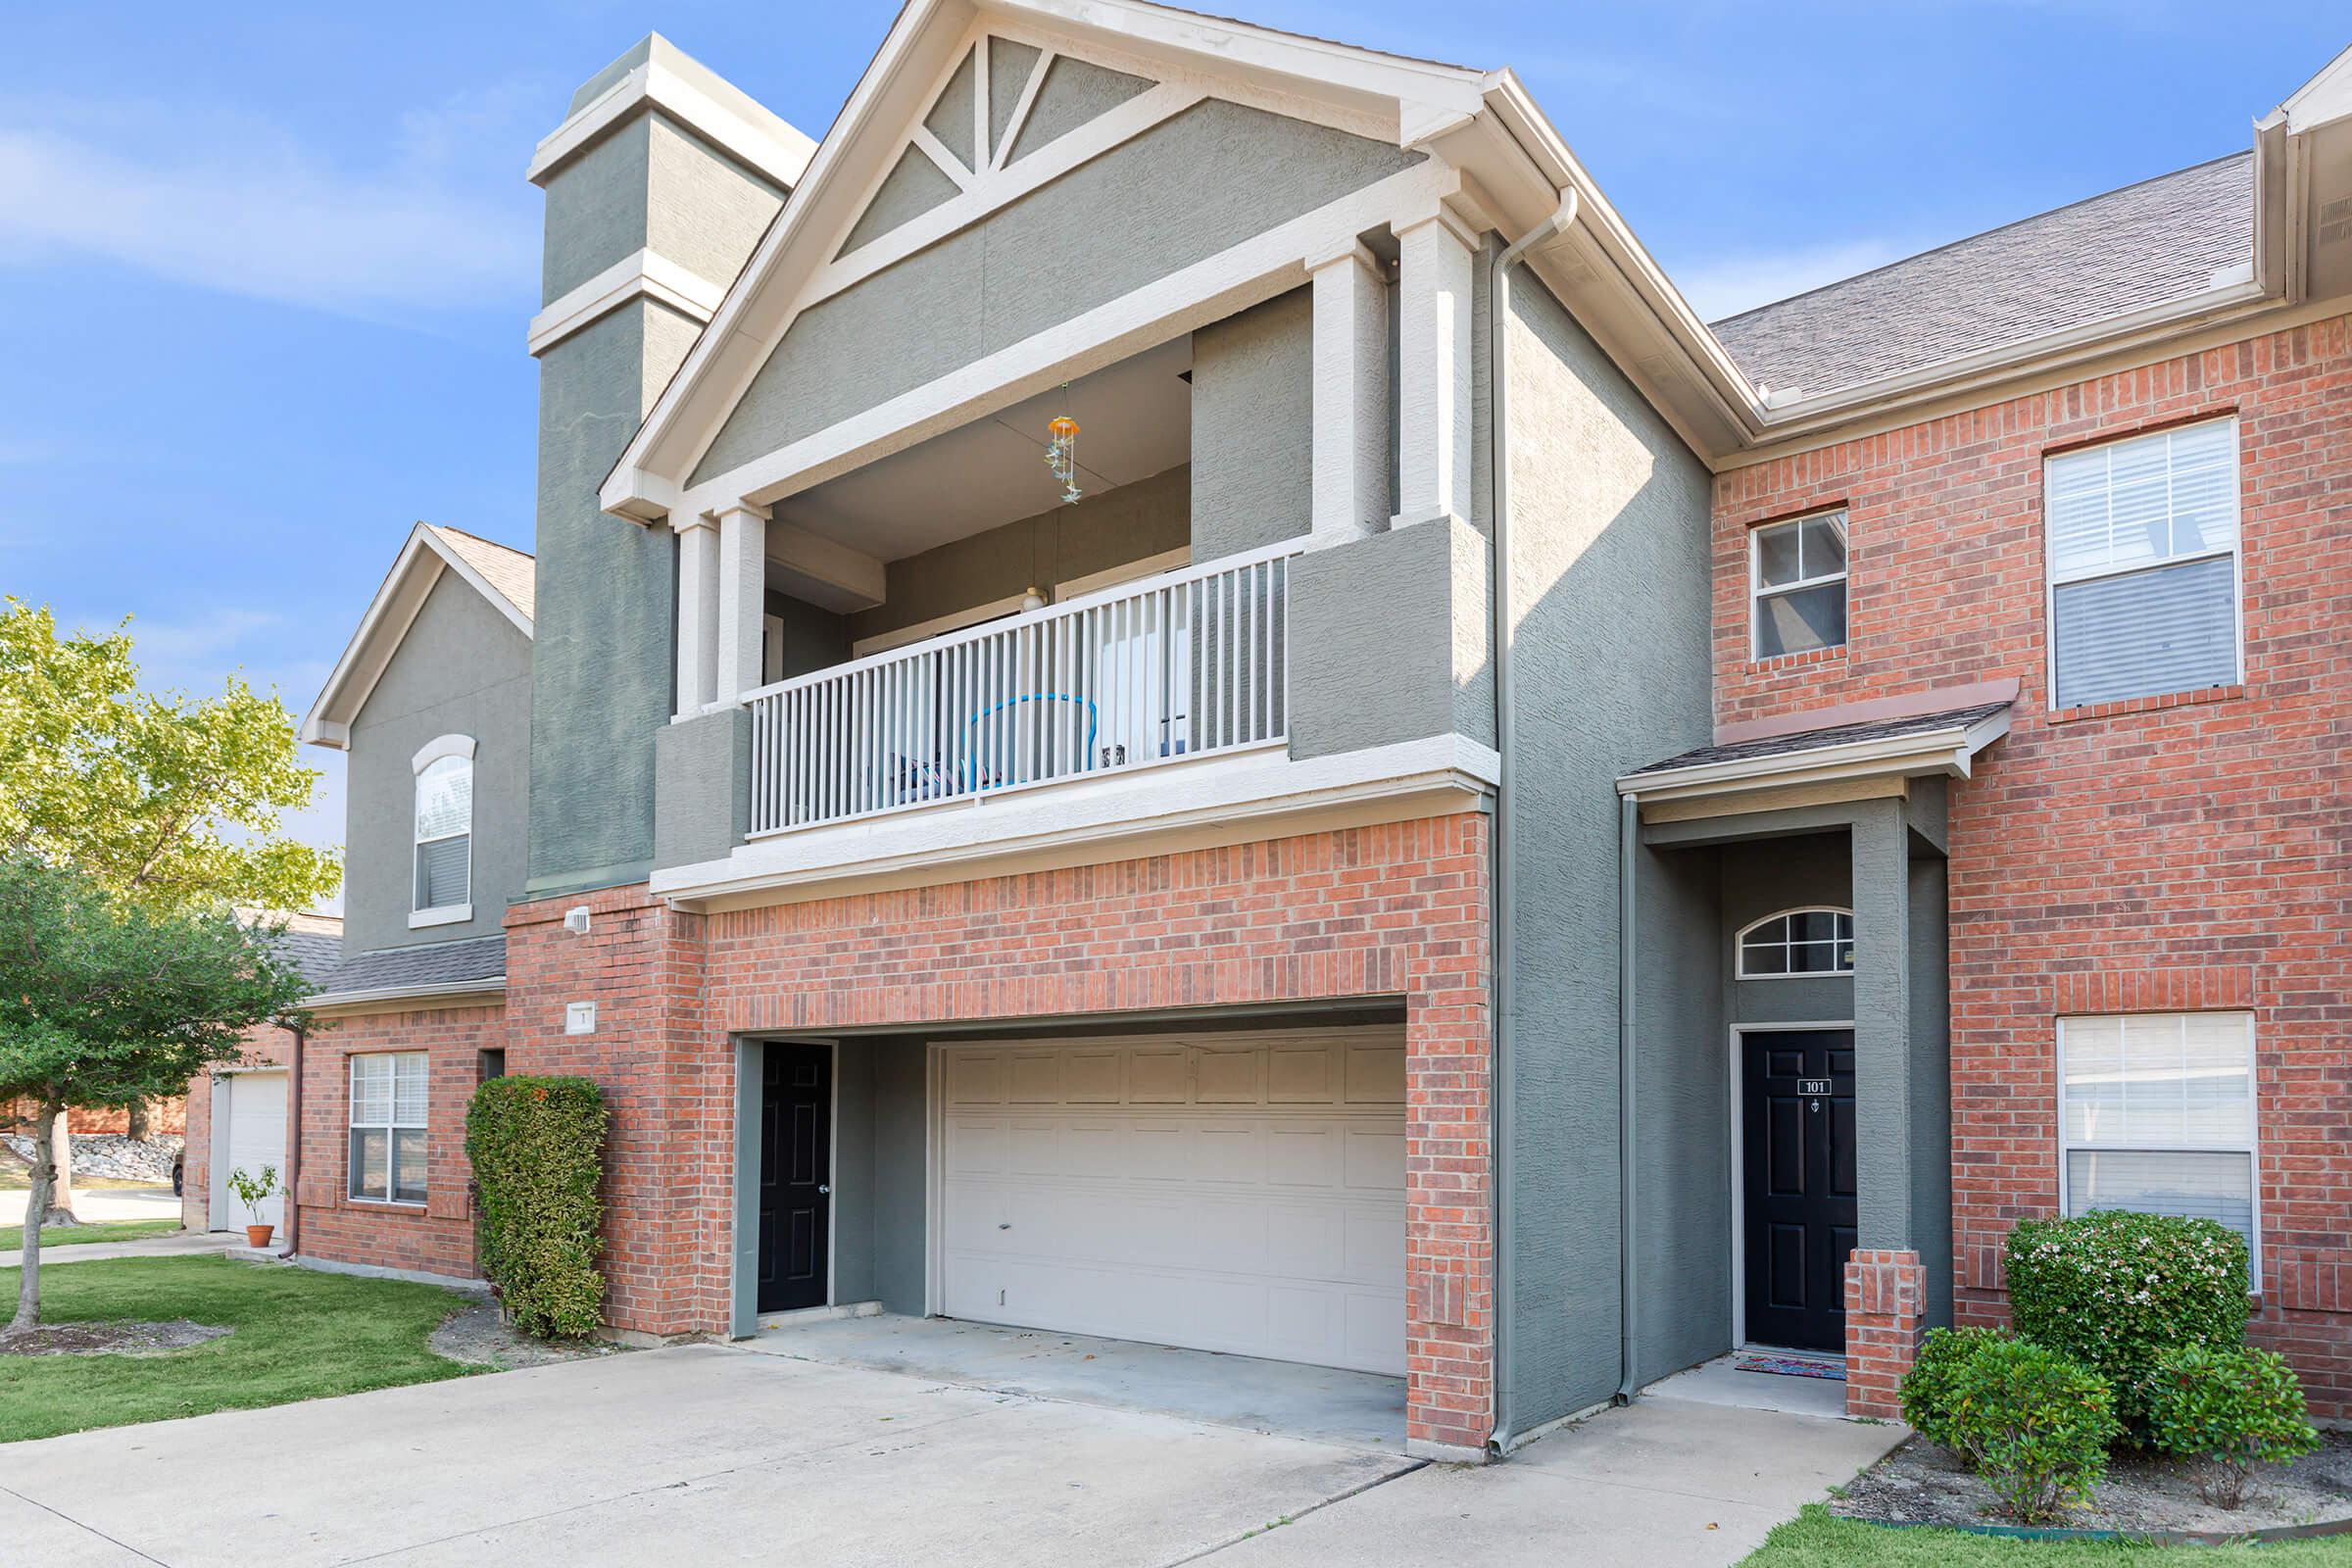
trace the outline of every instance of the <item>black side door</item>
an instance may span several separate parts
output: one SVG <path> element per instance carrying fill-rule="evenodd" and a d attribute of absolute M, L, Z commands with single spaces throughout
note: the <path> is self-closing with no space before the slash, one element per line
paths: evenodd
<path fill-rule="evenodd" d="M 828 1292 L 828 1246 L 832 1048 L 826 1044 L 773 1043 L 764 1046 L 760 1177 L 758 1311 L 772 1312 L 825 1304 Z"/>
<path fill-rule="evenodd" d="M 1851 1031 L 1760 1031 L 1742 1037 L 1745 1332 L 1750 1344 L 1843 1352 L 1842 1270 L 1858 1237 L 1854 1136 L 1854 1054 Z"/>

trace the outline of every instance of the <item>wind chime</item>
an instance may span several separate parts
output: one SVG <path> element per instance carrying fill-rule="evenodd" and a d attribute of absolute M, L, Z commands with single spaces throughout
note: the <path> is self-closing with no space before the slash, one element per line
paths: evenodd
<path fill-rule="evenodd" d="M 1080 429 L 1077 421 L 1063 414 L 1052 419 L 1048 425 L 1050 439 L 1044 458 L 1055 478 L 1063 487 L 1062 501 L 1066 504 L 1073 504 L 1080 500 L 1082 493 L 1076 482 L 1075 441 Z"/>

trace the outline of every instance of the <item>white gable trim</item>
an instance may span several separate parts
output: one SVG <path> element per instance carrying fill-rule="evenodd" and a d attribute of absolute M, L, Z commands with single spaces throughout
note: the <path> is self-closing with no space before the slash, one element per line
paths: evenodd
<path fill-rule="evenodd" d="M 835 289 L 848 284 L 826 266 L 892 164 L 963 56 L 987 33 L 1097 61 L 1161 82 L 1121 109 L 1158 97 L 1139 125 L 1120 116 L 1128 136 L 1175 111 L 1182 91 L 1220 96 L 1395 140 L 1405 125 L 1425 126 L 1479 114 L 1488 77 L 1480 72 L 1406 60 L 1126 0 L 997 0 L 977 15 L 961 0 L 910 0 L 809 164 L 804 178 L 601 489 L 600 504 L 618 514 L 648 521 L 678 509 L 682 484 L 807 298 L 807 284 L 821 270 Z M 877 246 L 903 257 L 915 229 L 938 238 L 951 206 L 966 223 L 979 211 L 978 190 L 994 186 L 993 208 L 1019 188 L 994 182 L 1018 171 L 1025 180 L 1042 174 L 1043 150 L 1007 169 L 993 169 L 962 196 L 855 254 L 860 266 L 880 265 Z"/>
<path fill-rule="evenodd" d="M 494 607 L 528 640 L 535 634 L 532 620 L 422 522 L 415 525 L 393 565 L 368 607 L 355 633 L 303 720 L 298 734 L 304 742 L 340 750 L 348 747 L 351 728 L 444 571 L 453 571 Z"/>

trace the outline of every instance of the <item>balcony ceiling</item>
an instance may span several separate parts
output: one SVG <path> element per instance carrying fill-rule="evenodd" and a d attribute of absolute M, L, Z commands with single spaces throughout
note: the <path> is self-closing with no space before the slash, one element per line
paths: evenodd
<path fill-rule="evenodd" d="M 878 559 L 890 562 L 1051 509 L 1060 502 L 1060 488 L 1044 462 L 1048 421 L 1065 412 L 1078 420 L 1079 486 L 1090 495 L 1152 476 L 1191 460 L 1191 344 L 1189 336 L 1161 345 L 1053 391 L 1004 410 L 793 496 L 777 506 L 779 517 Z"/>

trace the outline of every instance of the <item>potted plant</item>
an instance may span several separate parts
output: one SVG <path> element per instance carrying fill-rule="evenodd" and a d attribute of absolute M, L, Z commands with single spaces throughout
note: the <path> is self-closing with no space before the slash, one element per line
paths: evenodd
<path fill-rule="evenodd" d="M 226 1184 L 248 1210 L 249 1222 L 245 1228 L 249 1246 L 255 1250 L 266 1249 L 270 1244 L 274 1228 L 271 1224 L 259 1222 L 259 1204 L 278 1189 L 277 1174 L 273 1165 L 265 1164 L 257 1176 L 240 1167 L 232 1170 Z"/>

